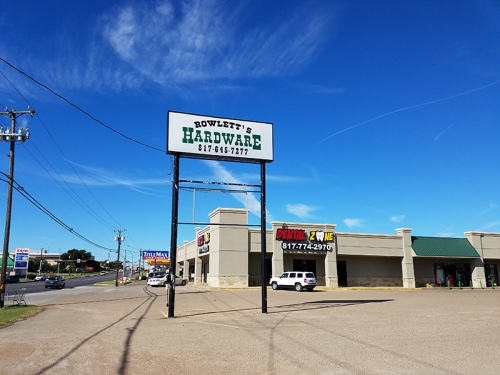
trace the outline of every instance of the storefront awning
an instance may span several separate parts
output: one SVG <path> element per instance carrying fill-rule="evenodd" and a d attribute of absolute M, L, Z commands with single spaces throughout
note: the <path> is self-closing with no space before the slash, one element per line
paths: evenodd
<path fill-rule="evenodd" d="M 156 262 L 157 265 L 162 265 L 169 264 L 170 262 L 170 260 L 166 259 L 167 260 L 161 259 L 157 259 Z M 148 259 L 147 261 L 146 259 L 146 263 L 150 265 L 154 265 L 155 264 L 155 260 Z"/>
<path fill-rule="evenodd" d="M 9 256 L 7 259 L 7 267 L 14 267 L 14 262 Z M 2 264 L 3 258 L 4 257 L 0 257 L 0 265 Z"/>
<path fill-rule="evenodd" d="M 480 256 L 476 250 L 466 238 L 456 238 L 432 237 L 412 236 L 412 248 L 417 256 L 442 257 L 466 257 L 479 258 Z"/>

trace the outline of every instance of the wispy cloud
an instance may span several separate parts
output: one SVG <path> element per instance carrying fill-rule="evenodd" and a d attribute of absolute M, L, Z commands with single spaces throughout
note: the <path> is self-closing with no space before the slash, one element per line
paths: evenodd
<path fill-rule="evenodd" d="M 362 226 L 363 222 L 363 220 L 359 219 L 350 219 L 348 218 L 343 220 L 344 224 L 350 228 L 354 227 L 358 227 Z"/>
<path fill-rule="evenodd" d="M 317 207 L 305 205 L 306 204 L 286 204 L 286 211 L 302 219 L 307 218 L 311 218 L 315 217 L 310 213 L 318 209 Z"/>
<path fill-rule="evenodd" d="M 156 2 L 135 3 L 113 8 L 100 16 L 95 30 L 101 39 L 87 40 L 87 45 L 80 48 L 74 57 L 60 56 L 50 63 L 36 62 L 35 66 L 43 66 L 47 81 L 68 87 L 99 89 L 110 88 L 117 91 L 130 87 L 138 88 L 147 81 L 170 88 L 196 81 L 206 86 L 208 82 L 254 77 L 287 75 L 305 66 L 314 58 L 319 47 L 330 37 L 336 13 L 333 9 L 325 10 L 325 6 L 317 7 L 306 4 L 289 5 L 280 11 L 283 16 L 274 18 L 271 22 L 255 13 L 265 11 L 246 2 L 222 2 L 214 0 L 192 0 L 180 2 L 172 0 L 165 0 Z M 222 82 L 229 89 L 233 89 L 234 85 Z"/>
<path fill-rule="evenodd" d="M 316 85 L 310 85 L 305 88 L 305 91 L 311 94 L 340 94 L 345 92 L 346 91 L 342 88 L 336 87 L 331 87 Z"/>
<path fill-rule="evenodd" d="M 401 108 L 396 110 L 390 111 L 375 117 L 369 119 L 352 126 L 347 127 L 337 131 L 316 143 L 315 146 L 329 139 L 342 133 L 356 128 L 366 124 L 388 116 L 390 116 L 396 113 L 402 112 L 438 103 L 450 100 L 459 97 L 483 90 L 492 86 L 500 84 L 500 80 L 496 80 L 488 84 L 466 91 L 446 97 L 417 104 Z"/>
<path fill-rule="evenodd" d="M 490 202 L 487 207 L 478 213 L 479 215 L 483 215 L 496 209 L 497 207 L 497 205 L 493 203 Z"/>
<path fill-rule="evenodd" d="M 146 194 L 150 194 L 153 186 L 164 185 L 168 183 L 167 175 L 165 178 L 141 178 L 135 174 L 134 177 L 117 175 L 115 171 L 111 171 L 101 168 L 87 166 L 75 163 L 71 163 L 76 167 L 82 170 L 83 172 L 77 174 L 60 174 L 60 178 L 69 184 L 84 184 L 88 187 L 109 187 L 122 186 L 131 188 L 132 190 Z"/>
<path fill-rule="evenodd" d="M 301 177 L 293 176 L 278 175 L 266 174 L 266 181 L 280 182 L 283 183 L 298 182 L 305 181 L 305 179 Z M 244 173 L 244 174 L 239 175 L 241 179 L 248 180 L 256 181 L 260 181 L 261 176 L 259 175 L 261 174 Z"/>
<path fill-rule="evenodd" d="M 487 224 L 480 228 L 480 230 L 486 230 L 490 229 L 494 227 L 500 226 L 500 221 L 494 221 L 487 223 Z"/>
<path fill-rule="evenodd" d="M 228 183 L 243 184 L 247 182 L 241 180 L 236 177 L 229 171 L 225 168 L 218 162 L 213 160 L 205 160 L 204 162 L 209 166 L 214 174 L 218 181 L 223 181 Z M 239 202 L 245 207 L 248 203 L 248 209 L 251 213 L 260 218 L 261 208 L 260 202 L 255 196 L 255 194 L 251 193 L 244 194 L 242 193 L 232 193 L 231 195 Z M 274 220 L 270 212 L 266 210 L 266 219 L 269 223 Z M 236 187 L 231 187 L 235 190 L 239 189 Z M 242 187 L 241 190 L 245 190 Z"/>
<path fill-rule="evenodd" d="M 438 141 L 439 138 L 451 128 L 453 127 L 451 125 L 449 126 L 444 130 L 442 131 L 437 135 L 435 136 L 434 140 L 435 142 Z"/>
<path fill-rule="evenodd" d="M 437 235 L 440 237 L 451 237 L 455 234 L 452 232 L 439 232 Z"/>
<path fill-rule="evenodd" d="M 406 215 L 395 215 L 397 216 L 393 216 L 389 219 L 393 222 L 398 223 L 404 220 L 405 216 Z"/>

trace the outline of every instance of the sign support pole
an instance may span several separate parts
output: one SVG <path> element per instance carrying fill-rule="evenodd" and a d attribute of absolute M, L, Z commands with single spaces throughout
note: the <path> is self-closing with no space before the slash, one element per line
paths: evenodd
<path fill-rule="evenodd" d="M 262 313 L 267 313 L 267 278 L 266 245 L 266 202 L 265 198 L 266 196 L 265 173 L 265 162 L 261 162 L 261 267 L 262 289 Z"/>
<path fill-rule="evenodd" d="M 177 239 L 178 217 L 179 180 L 179 155 L 175 153 L 174 158 L 173 176 L 172 189 L 172 207 L 171 230 L 170 259 L 170 283 L 168 286 L 169 299 L 168 297 L 168 318 L 174 318 L 175 292 L 175 277 L 176 261 Z"/>

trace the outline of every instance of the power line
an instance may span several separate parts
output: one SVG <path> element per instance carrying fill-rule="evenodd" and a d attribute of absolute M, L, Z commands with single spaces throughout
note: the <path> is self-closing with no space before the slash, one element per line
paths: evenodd
<path fill-rule="evenodd" d="M 95 211 L 86 204 L 83 200 L 71 187 L 64 179 L 55 169 L 36 146 L 32 141 L 31 143 L 40 154 L 59 177 L 66 185 L 79 199 L 88 209 L 83 206 L 79 201 L 64 188 L 52 175 L 35 157 L 29 150 L 26 146 L 25 148 L 28 152 L 54 181 L 83 209 L 91 216 L 102 224 L 110 229 L 114 228 L 110 224 L 106 223 Z"/>
<path fill-rule="evenodd" d="M 100 245 L 88 239 L 66 224 L 45 207 L 32 196 L 21 186 L 13 179 L 13 188 L 17 191 L 26 199 L 36 207 L 65 229 L 77 237 L 86 242 L 100 249 L 114 251 L 114 249 L 108 248 Z M 9 181 L 0 177 L 0 181 L 8 182 Z M 4 173 L 0 172 L 1 175 L 8 176 Z"/>
<path fill-rule="evenodd" d="M 163 150 L 134 139 L 124 134 L 108 125 L 104 123 L 87 112 L 72 102 L 56 92 L 44 84 L 43 84 L 23 71 L 13 65 L 1 57 L 0 56 L 0 60 L 2 61 L 10 67 L 34 82 L 40 86 L 44 88 L 53 94 L 81 112 L 90 118 L 94 121 L 111 131 L 133 142 L 148 148 L 165 153 L 166 153 L 166 150 Z"/>
<path fill-rule="evenodd" d="M 84 186 L 94 199 L 99 205 L 108 215 L 114 221 L 121 226 L 121 224 L 109 213 L 95 196 L 82 179 L 68 159 L 47 127 L 37 112 L 36 114 L 37 118 L 38 118 L 48 134 L 65 160 L 69 165 Z M 62 177 L 48 161 L 38 148 L 35 147 L 37 150 L 51 167 L 66 184 L 79 199 L 95 214 L 103 221 L 100 221 L 111 229 L 113 228 L 110 224 L 104 223 L 104 219 L 103 219 L 85 203 L 81 197 L 70 187 Z M 3 76 L 20 96 L 26 101 L 28 105 L 32 105 L 28 101 L 10 80 L 6 77 L 4 73 L 0 71 Z"/>

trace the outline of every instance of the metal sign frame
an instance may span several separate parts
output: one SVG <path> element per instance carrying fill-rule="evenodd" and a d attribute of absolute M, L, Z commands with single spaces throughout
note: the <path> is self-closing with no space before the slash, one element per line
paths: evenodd
<path fill-rule="evenodd" d="M 271 123 L 263 123 L 240 120 L 224 119 L 219 117 L 189 114 L 169 111 L 167 115 L 167 153 L 172 154 L 174 158 L 172 192 L 171 240 L 170 247 L 170 273 L 175 273 L 177 249 L 178 217 L 178 207 L 180 184 L 179 176 L 180 170 L 180 156 L 191 158 L 209 159 L 253 163 L 260 163 L 260 173 L 261 181 L 260 185 L 261 205 L 261 275 L 262 313 L 267 313 L 266 256 L 266 197 L 265 166 L 266 162 L 272 162 L 274 158 L 273 141 L 273 127 Z M 243 144 L 227 144 L 232 135 L 226 135 L 225 143 L 221 146 L 229 148 L 215 151 L 215 147 L 222 147 L 214 141 L 222 141 L 215 136 L 216 130 L 200 130 L 209 127 L 216 129 L 221 128 L 228 134 L 233 134 L 233 142 L 237 140 Z M 168 317 L 173 319 L 175 310 L 175 282 L 172 276 L 168 287 Z M 236 154 L 229 149 L 234 146 L 243 148 L 248 151 Z M 192 122 L 194 130 L 186 130 L 182 128 L 189 128 Z M 252 136 L 260 135 L 260 142 L 256 145 L 257 137 Z M 190 147 L 185 148 L 179 143 L 184 143 Z M 202 146 L 213 146 L 213 148 L 206 148 Z M 269 137 L 263 140 L 262 135 Z M 241 136 L 241 131 L 247 132 Z M 261 133 L 257 134 L 256 128 Z M 221 181 L 220 184 L 228 184 Z M 204 127 L 202 121 L 206 122 Z M 212 121 L 211 126 L 208 121 Z M 191 147 L 194 143 L 196 147 Z M 256 149 L 260 145 L 261 149 Z"/>

